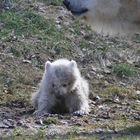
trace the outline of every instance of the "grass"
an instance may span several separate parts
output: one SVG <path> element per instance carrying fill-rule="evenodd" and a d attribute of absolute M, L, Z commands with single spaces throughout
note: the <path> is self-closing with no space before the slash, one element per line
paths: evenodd
<path fill-rule="evenodd" d="M 7 109 L 9 106 L 12 108 L 11 112 L 16 114 L 21 113 L 25 115 L 29 113 L 30 109 L 32 112 L 32 107 L 29 100 L 32 92 L 35 91 L 36 88 L 41 79 L 44 69 L 45 61 L 49 60 L 53 60 L 64 57 L 69 59 L 73 59 L 78 62 L 78 66 L 81 70 L 84 76 L 91 72 L 92 65 L 98 66 L 99 62 L 96 58 L 96 55 L 104 56 L 104 53 L 111 51 L 112 47 L 115 51 L 116 48 L 114 46 L 121 44 L 118 40 L 114 39 L 112 42 L 112 38 L 105 38 L 93 32 L 90 27 L 78 21 L 73 19 L 69 14 L 59 14 L 60 9 L 60 5 L 62 5 L 62 0 L 35 0 L 31 1 L 25 0 L 12 0 L 16 3 L 19 3 L 19 7 L 8 11 L 0 11 L 0 39 L 1 37 L 0 46 L 1 44 L 0 50 L 2 54 L 0 52 L 0 101 L 2 105 L 8 104 Z M 97 95 L 101 95 L 102 98 L 111 97 L 115 94 L 115 95 L 120 96 L 128 96 L 132 97 L 132 92 L 129 88 L 125 88 L 117 86 L 112 79 L 109 82 L 109 86 L 107 86 L 103 83 L 105 78 L 107 80 L 113 75 L 102 75 L 105 77 L 101 78 L 96 77 L 100 72 L 96 71 L 95 77 L 91 77 L 90 82 L 90 90 L 94 91 L 95 89 Z M 13 134 L 15 139 L 40 139 L 40 140 L 45 138 L 45 128 L 40 128 L 36 134 L 29 133 L 33 136 L 30 137 L 23 134 L 25 130 L 24 128 L 15 128 Z M 107 122 L 94 122 L 95 126 L 105 128 L 124 127 L 128 121 L 119 114 L 114 117 L 118 119 Z M 114 66 L 113 74 L 120 76 L 126 75 L 130 69 L 125 67 L 125 68 L 120 67 L 117 65 L 116 67 Z M 52 124 L 58 125 L 59 118 L 51 117 L 46 117 L 44 121 L 45 125 L 42 127 L 47 127 L 47 125 Z M 44 3 L 43 8 L 45 5 L 47 9 L 43 14 L 36 8 L 38 3 L 38 2 Z M 71 140 L 74 139 L 79 139 L 74 134 L 70 134 L 67 138 Z M 31 63 L 24 63 L 23 60 L 27 60 Z M 94 136 L 90 139 L 95 140 Z M 125 47 L 129 46 L 126 43 Z M 77 131 L 74 128 L 73 131 Z M 122 46 L 118 46 L 121 48 L 124 44 Z M 59 20 L 59 22 L 55 21 Z M 109 58 L 113 60 L 115 59 Z"/>
<path fill-rule="evenodd" d="M 24 139 L 29 140 L 39 140 L 37 139 L 42 140 L 46 139 L 45 138 L 45 131 L 41 128 L 38 129 L 36 133 L 32 130 L 26 130 L 23 128 L 18 128 L 20 127 L 13 129 L 12 132 L 7 135 L 8 134 L 6 134 L 1 137 L 0 138 L 2 138 L 4 140 L 12 139 L 13 140 L 26 140 Z"/>
<path fill-rule="evenodd" d="M 54 19 L 52 18 L 46 18 L 38 14 L 33 10 L 28 8 L 18 11 L 14 10 L 8 11 L 2 11 L 0 14 L 0 19 L 2 27 L 1 29 L 0 36 L 3 42 L 13 42 L 17 43 L 15 47 L 11 47 L 11 52 L 12 52 L 14 56 L 19 57 L 26 55 L 31 52 L 35 52 L 42 51 L 50 53 L 48 54 L 53 54 L 65 56 L 65 55 L 70 56 L 75 53 L 75 55 L 77 55 L 74 49 L 76 49 L 77 50 L 71 39 L 64 35 L 67 33 L 69 34 L 68 30 L 67 32 L 67 27 L 61 28 L 63 29 L 58 29 Z M 88 41 L 81 41 L 80 46 L 82 47 L 88 47 Z M 79 28 L 79 22 L 75 22 L 75 30 L 79 30 L 81 29 L 76 29 L 77 25 Z M 25 40 L 22 44 L 16 42 L 21 39 Z M 26 40 L 36 40 L 36 41 L 29 43 Z M 72 33 L 71 36 L 72 36 L 76 33 Z"/>
<path fill-rule="evenodd" d="M 65 36 L 65 29 L 59 30 L 59 32 L 56 26 L 55 20 L 50 18 L 48 19 L 38 14 L 34 11 L 28 7 L 24 9 L 19 10 L 1 11 L 0 14 L 0 22 L 2 26 L 0 34 L 1 41 L 5 44 L 5 48 L 9 48 L 12 58 L 6 54 L 2 57 L 1 56 L 1 61 L 3 65 L 0 70 L 0 76 L 1 89 L 0 93 L 1 97 L 1 101 L 4 102 L 11 100 L 22 99 L 29 98 L 32 86 L 37 84 L 34 85 L 34 78 L 37 78 L 37 72 L 36 74 L 32 68 L 31 70 L 31 65 L 35 66 L 42 74 L 42 70 L 44 70 L 44 65 L 45 61 L 49 56 L 54 57 L 54 55 L 59 57 L 62 56 L 70 56 L 73 52 L 71 42 L 71 40 L 68 40 Z M 21 60 L 26 59 L 31 59 L 32 64 L 30 65 L 26 64 L 22 64 Z M 34 54 L 35 58 L 28 58 Z M 5 92 L 7 93 L 7 96 L 4 96 Z M 18 58 L 19 62 L 16 60 Z M 27 74 L 27 69 L 29 70 Z M 41 74 L 39 75 L 41 78 Z"/>
<path fill-rule="evenodd" d="M 48 3 L 46 4 L 58 5 L 62 5 L 63 0 L 38 0 L 41 2 Z M 35 0 L 35 1 L 36 1 L 37 0 Z"/>
<path fill-rule="evenodd" d="M 116 134 L 102 133 L 98 135 L 99 134 L 89 134 L 85 132 L 86 131 L 86 128 L 84 126 L 83 128 L 77 127 L 78 128 L 71 127 L 72 131 L 68 131 L 68 134 L 66 135 L 53 135 L 53 131 L 52 130 L 52 135 L 50 134 L 51 135 L 47 137 L 48 139 L 57 140 L 90 140 L 98 140 L 102 138 L 107 138 L 105 139 L 112 138 L 114 140 L 129 140 L 133 138 L 135 140 L 139 140 L 137 135 L 133 135 L 131 132 L 135 130 L 137 131 L 137 134 L 139 134 L 139 125 L 132 127 L 127 126 L 128 130 L 129 129 L 131 129 L 133 130 L 127 131 L 123 134 L 120 133 Z M 41 140 L 46 139 L 46 132 L 45 130 L 46 126 L 42 126 L 35 131 L 27 128 L 28 129 L 20 128 L 16 128 L 10 131 L 12 132 L 7 135 L 6 133 L 4 134 L 2 138 L 6 140 L 7 139 L 10 137 L 14 140 L 18 139 L 24 140 L 22 139 L 31 140 L 36 140 L 40 139 Z M 112 120 L 110 124 L 109 120 L 108 122 L 105 122 L 104 127 L 105 128 L 110 128 L 110 125 L 112 125 Z M 125 124 L 128 125 L 127 121 L 124 125 L 124 123 L 123 121 L 121 125 L 124 127 Z M 116 124 L 117 126 L 119 122 L 120 123 L 118 119 L 116 122 Z M 84 132 L 86 133 L 84 135 L 82 132 Z M 76 132 L 80 132 L 82 133 L 78 133 Z M 102 125 L 101 123 L 100 125 Z M 97 128 L 99 128 L 98 126 Z"/>
<path fill-rule="evenodd" d="M 140 140 L 140 138 L 137 136 L 121 136 L 119 137 L 115 137 L 111 140 L 133 140 L 131 139 L 136 140 Z"/>
<path fill-rule="evenodd" d="M 136 69 L 132 66 L 128 64 L 124 64 L 126 63 L 122 64 L 124 63 L 120 64 L 117 64 L 112 67 L 112 70 L 113 74 L 117 75 L 119 77 L 130 77 L 135 75 L 136 71 Z"/>
<path fill-rule="evenodd" d="M 0 33 L 1 38 L 2 37 L 6 36 L 10 33 L 12 32 L 15 36 L 18 35 L 30 36 L 32 34 L 39 34 L 41 31 L 47 34 L 54 34 L 52 33 L 56 32 L 54 24 L 54 21 L 50 19 L 48 20 L 39 15 L 34 13 L 35 12 L 29 11 L 23 11 L 20 13 L 21 12 L 8 11 L 4 11 L 0 13 L 0 18 L 2 25 L 2 29 Z"/>
<path fill-rule="evenodd" d="M 140 124 L 137 124 L 137 125 L 129 127 L 127 127 L 124 131 L 129 134 L 139 134 L 140 130 Z"/>
<path fill-rule="evenodd" d="M 129 95 L 133 96 L 131 94 L 134 92 L 129 89 L 128 88 L 115 85 L 109 85 L 105 88 L 103 88 L 105 89 L 101 91 L 101 95 L 106 96 L 115 96 L 113 95 L 120 96 L 128 96 L 126 95 L 131 96 Z"/>
<path fill-rule="evenodd" d="M 136 97 L 135 98 L 135 93 L 134 89 L 122 86 L 115 84 L 110 84 L 106 85 L 103 81 L 99 80 L 93 80 L 95 81 L 91 81 L 90 86 L 91 84 L 91 99 L 93 96 L 93 99 L 95 95 L 100 96 L 103 98 L 107 98 L 115 100 L 114 99 L 117 97 L 123 100 L 124 99 L 135 99 Z"/>
<path fill-rule="evenodd" d="M 58 118 L 54 117 L 46 117 L 44 121 L 44 122 L 46 125 L 53 124 L 57 124 L 58 120 Z"/>

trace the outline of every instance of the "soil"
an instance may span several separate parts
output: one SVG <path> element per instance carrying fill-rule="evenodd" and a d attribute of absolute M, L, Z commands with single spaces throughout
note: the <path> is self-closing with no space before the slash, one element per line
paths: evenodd
<path fill-rule="evenodd" d="M 13 138 L 35 136 L 43 140 L 44 134 L 48 138 L 56 138 L 60 137 L 66 139 L 67 137 L 71 138 L 77 135 L 78 139 L 86 139 L 94 136 L 101 139 L 111 139 L 112 136 L 131 135 L 137 136 L 137 140 L 140 135 L 140 40 L 138 35 L 131 38 L 111 37 L 98 34 L 93 31 L 84 23 L 78 20 L 74 17 L 60 4 L 40 2 L 22 1 L 15 4 L 15 11 L 30 8 L 37 14 L 47 19 L 53 19 L 55 22 L 55 27 L 59 33 L 60 32 L 64 33 L 62 37 L 56 41 L 54 37 L 51 42 L 45 44 L 37 35 L 25 36 L 18 36 L 11 32 L 8 36 L 0 38 L 0 139 L 7 138 L 13 136 Z M 39 118 L 33 116 L 34 109 L 31 104 L 30 99 L 31 93 L 37 89 L 37 86 L 41 79 L 44 69 L 44 65 L 46 60 L 52 61 L 63 57 L 76 60 L 83 76 L 89 81 L 90 87 L 90 105 L 91 111 L 89 115 L 79 116 L 75 116 L 71 114 L 53 114 Z M 120 76 L 113 72 L 113 66 L 116 64 L 127 64 L 133 67 L 136 72 L 131 76 L 124 74 Z M 27 48 L 28 44 L 34 47 Z M 0 27 L 3 23 L 0 20 Z"/>

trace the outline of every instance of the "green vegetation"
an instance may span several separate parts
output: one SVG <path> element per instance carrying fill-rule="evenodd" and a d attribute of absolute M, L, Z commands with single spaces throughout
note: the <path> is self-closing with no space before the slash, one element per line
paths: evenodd
<path fill-rule="evenodd" d="M 126 76 L 127 77 L 134 76 L 136 72 L 136 69 L 132 66 L 128 64 L 117 64 L 113 66 L 112 71 L 113 73 L 119 77 L 123 77 Z"/>
<path fill-rule="evenodd" d="M 112 138 L 112 140 L 133 140 L 131 139 L 136 140 L 140 140 L 139 136 L 129 136 L 125 135 L 127 136 L 117 136 Z"/>
<path fill-rule="evenodd" d="M 105 89 L 101 91 L 101 95 L 106 96 L 114 96 L 115 95 L 120 96 L 124 96 L 128 95 L 132 97 L 133 91 L 125 87 L 123 87 L 115 85 L 108 85 Z"/>
<path fill-rule="evenodd" d="M 2 23 L 2 29 L 0 33 L 1 38 L 2 37 L 6 36 L 10 33 L 13 33 L 15 35 L 19 35 L 30 36 L 32 34 L 41 34 L 39 33 L 53 34 L 53 33 L 55 30 L 54 21 L 50 19 L 48 20 L 39 15 L 34 13 L 31 11 L 23 11 L 19 12 L 11 11 L 4 11 L 0 13 L 0 19 Z"/>
<path fill-rule="evenodd" d="M 140 124 L 137 124 L 137 125 L 129 127 L 127 127 L 124 131 L 129 134 L 138 134 L 140 131 Z"/>
<path fill-rule="evenodd" d="M 123 59 L 117 55 L 119 51 L 127 49 L 134 52 L 138 50 L 134 50 L 130 44 L 116 38 L 112 38 L 99 35 L 92 31 L 89 26 L 87 26 L 80 21 L 75 19 L 72 15 L 63 9 L 62 4 L 62 0 L 13 0 L 14 4 L 14 8 L 10 10 L 2 10 L 0 13 L 0 99 L 1 111 L 4 119 L 8 119 L 9 115 L 12 119 L 20 117 L 21 121 L 25 121 L 25 125 L 17 126 L 17 128 L 4 130 L 11 138 L 19 140 L 25 139 L 30 140 L 34 139 L 37 140 L 45 140 L 46 130 L 56 128 L 63 132 L 64 130 L 69 132 L 65 139 L 72 140 L 85 139 L 98 140 L 98 136 L 77 136 L 77 132 L 82 132 L 90 129 L 91 125 L 93 130 L 97 128 L 119 130 L 125 128 L 128 133 L 133 131 L 138 133 L 140 127 L 130 128 L 139 122 L 135 119 L 139 119 L 137 115 L 139 110 L 139 97 L 136 97 L 135 91 L 139 90 L 138 77 L 133 77 L 136 81 L 134 82 L 128 81 L 132 86 L 125 82 L 124 83 L 125 86 L 119 84 L 120 80 L 119 78 L 114 78 L 113 74 L 121 77 L 125 76 L 127 77 L 137 75 L 140 73 L 131 65 L 125 64 Z M 53 61 L 58 58 L 67 58 L 76 60 L 83 76 L 87 77 L 90 84 L 90 91 L 94 95 L 90 97 L 93 99 L 93 103 L 91 106 L 91 113 L 89 116 L 79 117 L 66 114 L 66 118 L 64 117 L 68 123 L 64 124 L 59 120 L 63 120 L 63 117 L 45 117 L 43 121 L 44 123 L 42 126 L 37 124 L 35 118 L 31 115 L 33 112 L 33 107 L 31 106 L 30 97 L 32 92 L 36 91 L 38 83 L 40 82 L 44 69 L 44 65 L 47 60 Z M 111 63 L 114 62 L 114 55 L 115 57 L 115 63 L 124 62 L 123 64 L 117 64 L 113 66 L 112 73 L 106 74 L 103 71 L 101 61 L 109 60 Z M 107 119 L 102 118 L 106 110 L 106 106 L 111 110 Z M 120 140 L 129 140 L 134 137 L 127 136 L 121 137 Z M 56 140 L 64 138 L 60 137 L 56 135 Z M 99 100 L 94 100 L 96 96 L 99 96 Z M 116 96 L 119 102 L 112 102 L 116 100 Z M 114 140 L 120 139 L 118 137 L 114 137 Z M 128 108 L 125 112 L 125 104 Z M 105 104 L 105 108 L 98 108 L 104 106 Z M 27 128 L 29 124 L 31 127 Z M 118 112 L 121 110 L 122 108 L 122 112 Z"/>
<path fill-rule="evenodd" d="M 44 119 L 44 123 L 48 125 L 51 124 L 56 124 L 58 122 L 58 118 L 56 117 L 47 117 Z"/>

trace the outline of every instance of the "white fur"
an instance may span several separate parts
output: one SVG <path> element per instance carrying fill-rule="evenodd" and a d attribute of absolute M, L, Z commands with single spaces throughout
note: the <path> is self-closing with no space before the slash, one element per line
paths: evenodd
<path fill-rule="evenodd" d="M 41 115 L 48 113 L 54 113 L 56 112 L 52 110 L 58 110 L 57 114 L 58 112 L 59 114 L 59 110 L 65 110 L 62 112 L 66 114 L 65 109 L 70 113 L 83 114 L 88 114 L 89 112 L 88 98 L 89 94 L 89 89 L 87 81 L 82 78 L 76 62 L 74 60 L 70 61 L 65 59 L 61 59 L 57 60 L 52 63 L 48 61 L 47 61 L 45 65 L 45 69 L 40 86 L 37 92 L 35 92 L 32 96 L 32 103 L 36 110 L 34 114 Z"/>
<path fill-rule="evenodd" d="M 92 26 L 93 30 L 98 31 L 96 32 L 113 35 L 119 34 L 122 35 L 131 35 L 135 33 L 140 33 L 140 0 L 67 0 L 70 2 L 71 6 L 71 10 L 78 10 L 83 8 L 87 8 L 88 10 L 89 11 L 85 13 L 80 15 L 80 17 L 84 19 Z"/>

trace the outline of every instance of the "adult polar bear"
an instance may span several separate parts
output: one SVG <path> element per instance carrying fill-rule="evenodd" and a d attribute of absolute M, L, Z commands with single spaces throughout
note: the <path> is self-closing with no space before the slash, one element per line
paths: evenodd
<path fill-rule="evenodd" d="M 73 13 L 72 14 L 76 15 L 86 20 L 93 28 L 93 30 L 98 31 L 96 32 L 101 33 L 113 35 L 119 34 L 124 35 L 131 35 L 135 33 L 140 33 L 140 0 L 64 0 L 64 4 L 67 8 L 69 10 Z"/>

